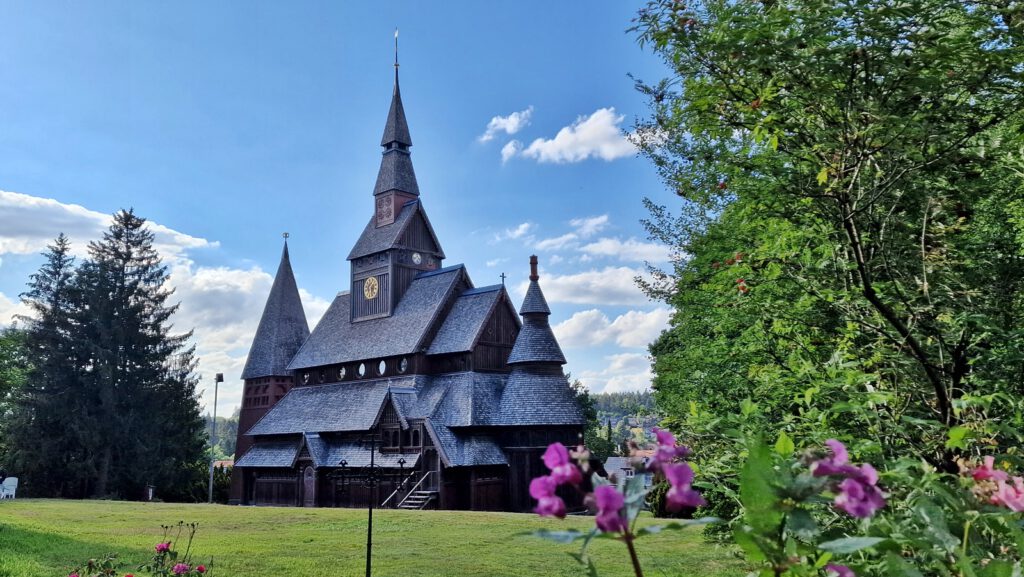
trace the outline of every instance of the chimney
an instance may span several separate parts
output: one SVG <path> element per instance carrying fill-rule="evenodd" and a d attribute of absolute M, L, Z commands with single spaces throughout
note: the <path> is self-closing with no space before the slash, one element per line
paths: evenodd
<path fill-rule="evenodd" d="M 538 263 L 538 259 L 536 255 L 531 255 L 530 260 L 531 271 L 530 280 L 535 282 L 539 279 L 538 270 L 537 271 Z"/>

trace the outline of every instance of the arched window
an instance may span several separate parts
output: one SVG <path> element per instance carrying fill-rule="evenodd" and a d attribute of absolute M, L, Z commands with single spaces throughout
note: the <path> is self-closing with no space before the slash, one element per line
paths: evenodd
<path fill-rule="evenodd" d="M 419 430 L 415 429 L 412 431 L 411 442 L 411 447 L 418 447 L 420 444 L 420 435 Z"/>
<path fill-rule="evenodd" d="M 378 365 L 377 370 L 377 374 L 381 376 L 385 375 L 386 369 L 386 362 L 383 360 L 381 360 Z"/>
<path fill-rule="evenodd" d="M 395 447 L 400 447 L 400 430 L 393 430 L 391 433 L 391 439 L 390 446 Z"/>

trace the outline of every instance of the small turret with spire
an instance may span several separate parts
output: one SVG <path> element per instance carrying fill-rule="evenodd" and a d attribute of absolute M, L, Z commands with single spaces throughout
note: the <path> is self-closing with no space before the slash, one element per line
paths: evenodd
<path fill-rule="evenodd" d="M 538 260 L 536 255 L 532 255 L 530 259 L 531 273 L 529 278 L 530 284 L 520 311 L 523 321 L 523 325 L 507 362 L 510 365 L 528 364 L 551 365 L 564 365 L 566 361 L 549 324 L 550 310 L 539 285 Z"/>

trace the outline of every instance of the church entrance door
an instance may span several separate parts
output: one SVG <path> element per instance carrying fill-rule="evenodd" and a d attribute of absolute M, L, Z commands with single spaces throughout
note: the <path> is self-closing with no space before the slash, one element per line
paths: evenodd
<path fill-rule="evenodd" d="M 313 468 L 308 465 L 303 472 L 303 506 L 308 507 L 316 507 L 315 493 L 316 477 Z"/>

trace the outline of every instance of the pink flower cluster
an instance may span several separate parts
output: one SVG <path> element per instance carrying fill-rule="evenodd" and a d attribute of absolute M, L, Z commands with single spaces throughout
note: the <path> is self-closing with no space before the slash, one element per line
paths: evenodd
<path fill-rule="evenodd" d="M 990 492 L 989 500 L 992 504 L 1005 507 L 1015 512 L 1024 512 L 1024 477 L 1016 476 L 1012 478 L 1012 486 L 1010 483 L 1011 479 L 1008 473 L 994 468 L 994 456 L 985 456 L 983 465 L 973 470 L 971 475 L 976 483 L 995 483 L 995 490 Z"/>
<path fill-rule="evenodd" d="M 828 439 L 825 444 L 831 449 L 832 455 L 812 463 L 811 471 L 814 476 L 836 476 L 844 478 L 838 487 L 839 492 L 834 501 L 836 507 L 857 518 L 868 518 L 885 505 L 885 500 L 881 490 L 877 487 L 878 473 L 870 464 L 863 464 L 858 467 L 848 463 L 848 454 L 844 445 L 836 439 Z"/>
<path fill-rule="evenodd" d="M 835 577 L 856 577 L 856 574 L 848 567 L 844 565 L 832 564 L 826 564 L 825 569 L 828 575 L 835 575 Z"/>
<path fill-rule="evenodd" d="M 155 547 L 155 551 L 158 553 L 165 553 L 169 551 L 171 543 L 169 542 L 160 542 Z"/>
<path fill-rule="evenodd" d="M 190 572 L 190 566 L 184 563 L 178 563 L 174 565 L 172 570 L 175 575 L 181 575 Z"/>
<path fill-rule="evenodd" d="M 689 448 L 677 444 L 674 436 L 670 431 L 654 428 L 658 444 L 649 467 L 653 472 L 661 471 L 669 483 L 670 488 L 666 495 L 667 508 L 672 511 L 677 511 L 684 507 L 697 507 L 707 504 L 699 493 L 691 487 L 694 477 L 694 472 L 690 465 L 684 462 L 675 462 L 677 458 L 684 458 L 689 455 Z"/>
<path fill-rule="evenodd" d="M 576 486 L 582 481 L 582 476 L 578 467 L 571 461 L 567 447 L 559 443 L 554 443 L 549 446 L 542 458 L 545 464 L 551 472 L 551 475 L 539 477 L 532 480 L 529 489 L 530 495 L 538 501 L 538 506 L 533 510 L 540 515 L 564 518 L 566 514 L 566 507 L 564 501 L 555 494 L 558 486 L 565 484 Z"/>

